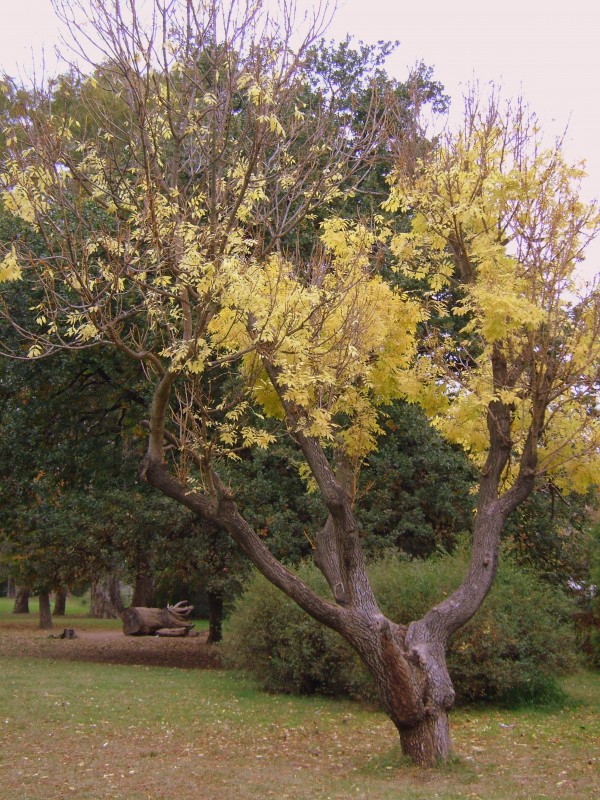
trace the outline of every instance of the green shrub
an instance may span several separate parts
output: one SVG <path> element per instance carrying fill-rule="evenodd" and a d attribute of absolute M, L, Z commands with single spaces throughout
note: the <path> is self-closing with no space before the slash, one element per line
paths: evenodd
<path fill-rule="evenodd" d="M 500 568 L 494 588 L 479 613 L 456 634 L 450 645 L 448 663 L 459 701 L 489 700 L 512 701 L 547 699 L 556 693 L 555 676 L 575 666 L 575 644 L 571 621 L 573 606 L 563 594 L 539 581 L 533 574 L 507 561 Z M 358 657 L 341 637 L 315 622 L 263 578 L 255 575 L 231 616 L 225 656 L 231 666 L 250 672 L 269 691 L 374 697 L 374 689 Z M 425 611 L 456 588 L 467 567 L 467 554 L 462 551 L 452 555 L 445 555 L 424 561 L 407 561 L 395 555 L 376 561 L 369 570 L 375 593 L 385 614 L 396 621 L 406 623 L 423 615 Z M 306 563 L 299 570 L 301 577 L 323 595 L 328 593 L 324 579 L 312 564 Z"/>
<path fill-rule="evenodd" d="M 255 573 L 229 619 L 227 638 L 223 645 L 224 660 L 231 666 L 251 673 L 261 686 L 269 691 L 300 694 L 351 695 L 363 694 L 353 686 L 353 677 L 361 684 L 365 684 L 365 674 L 357 655 L 338 634 L 315 621 L 259 574 Z M 310 562 L 304 562 L 297 571 L 300 577 L 323 595 L 328 591 L 322 574 Z"/>
<path fill-rule="evenodd" d="M 590 595 L 588 647 L 590 661 L 595 667 L 600 668 L 600 524 L 596 524 L 592 529 L 591 534 L 592 538 L 591 549 L 590 582 L 589 591 Z"/>

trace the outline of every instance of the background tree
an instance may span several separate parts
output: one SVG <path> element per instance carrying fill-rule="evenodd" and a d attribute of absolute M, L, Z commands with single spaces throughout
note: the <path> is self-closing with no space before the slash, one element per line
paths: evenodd
<path fill-rule="evenodd" d="M 584 494 L 559 492 L 550 481 L 541 481 L 539 486 L 507 521 L 506 534 L 511 539 L 511 551 L 519 563 L 529 567 L 548 582 L 564 588 L 575 585 L 588 584 L 590 576 L 591 525 L 597 504 L 596 493 L 594 489 Z"/>
<path fill-rule="evenodd" d="M 476 480 L 476 472 L 460 446 L 449 444 L 429 423 L 421 407 L 402 401 L 387 408 L 381 425 L 383 433 L 379 440 L 377 450 L 370 454 L 361 472 L 356 514 L 363 529 L 363 545 L 370 558 L 379 555 L 387 548 L 398 549 L 413 557 L 424 558 L 440 550 L 452 552 L 459 535 L 472 529 L 474 502 L 472 490 Z"/>

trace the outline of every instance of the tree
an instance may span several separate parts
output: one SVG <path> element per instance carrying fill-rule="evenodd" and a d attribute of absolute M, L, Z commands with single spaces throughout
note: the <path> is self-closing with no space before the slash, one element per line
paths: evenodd
<path fill-rule="evenodd" d="M 150 484 L 208 522 L 228 532 L 258 569 L 311 616 L 340 633 L 357 651 L 375 679 L 385 709 L 398 729 L 404 751 L 419 764 L 432 764 L 451 752 L 447 715 L 454 696 L 445 662 L 445 645 L 450 632 L 468 619 L 484 599 L 496 565 L 496 541 L 511 502 L 494 494 L 508 460 L 506 433 L 518 406 L 514 393 L 488 397 L 490 446 L 475 530 L 474 564 L 460 589 L 418 621 L 401 626 L 383 616 L 370 585 L 354 510 L 358 471 L 380 432 L 378 407 L 406 394 L 417 395 L 414 360 L 417 325 L 426 325 L 426 309 L 382 278 L 371 261 L 390 233 L 382 218 L 350 220 L 327 218 L 327 209 L 359 185 L 388 142 L 403 140 L 397 116 L 373 98 L 358 131 L 334 92 L 312 92 L 310 104 L 298 105 L 309 81 L 304 60 L 317 31 L 292 48 L 293 21 L 285 12 L 279 20 L 266 19 L 262 7 L 192 2 L 154 5 L 155 15 L 146 26 L 132 4 L 93 0 L 88 19 L 99 39 L 104 59 L 89 77 L 100 89 L 88 111 L 99 123 L 88 128 L 59 112 L 50 95 L 41 92 L 15 122 L 4 170 L 5 204 L 43 236 L 48 255 L 41 259 L 19 240 L 6 253 L 0 269 L 1 280 L 35 286 L 39 296 L 33 327 L 16 321 L 34 360 L 59 348 L 74 349 L 109 344 L 141 364 L 155 389 L 148 413 L 148 445 L 141 471 Z M 316 561 L 332 592 L 323 598 L 276 559 L 264 539 L 239 512 L 235 488 L 223 479 L 222 463 L 252 448 L 270 448 L 279 430 L 295 444 L 295 460 L 310 489 L 321 495 L 324 522 L 312 533 Z M 589 358 L 591 321 L 586 305 L 563 318 L 579 335 L 580 352 L 568 371 L 564 330 L 547 350 L 570 377 L 574 408 L 586 398 L 586 373 L 578 358 Z M 517 501 L 533 483 L 532 456 L 542 420 L 535 404 L 535 423 L 523 453 L 523 479 L 517 479 L 508 497 Z M 317 214 L 324 218 L 310 258 L 305 254 L 303 238 Z M 439 384 L 437 394 L 450 401 L 457 374 Z M 482 368 L 476 362 L 463 377 L 476 383 Z M 87 40 L 72 18 L 70 27 L 80 45 Z M 472 330 L 487 356 L 483 329 Z M 436 360 L 422 357 L 417 376 Z M 279 421 L 279 429 L 263 420 L 266 414 Z M 501 347 L 492 347 L 496 365 Z"/>
<path fill-rule="evenodd" d="M 385 410 L 381 426 L 385 434 L 380 437 L 377 449 L 371 453 L 361 471 L 356 515 L 363 530 L 363 546 L 369 558 L 380 555 L 387 549 L 399 549 L 413 557 L 424 558 L 442 549 L 452 553 L 459 535 L 472 530 L 474 501 L 472 492 L 477 473 L 460 446 L 449 444 L 428 422 L 423 410 L 414 404 L 398 402 Z"/>
<path fill-rule="evenodd" d="M 60 613 L 60 589 L 62 582 L 83 581 L 106 570 L 114 558 L 105 541 L 91 542 L 88 529 L 99 524 L 99 517 L 115 511 L 99 501 L 106 493 L 106 483 L 120 479 L 131 484 L 136 480 L 135 469 L 128 468 L 124 453 L 132 444 L 132 411 L 135 375 L 130 372 L 120 380 L 118 366 L 114 361 L 109 365 L 91 351 L 84 351 L 75 358 L 57 357 L 51 362 L 37 362 L 32 370 L 28 361 L 4 362 L 0 374 L 3 401 L 0 412 L 1 441 L 0 446 L 0 536 L 6 544 L 6 558 L 10 557 L 9 569 L 31 588 L 38 585 L 58 592 L 55 613 Z M 2 330 L 5 343 L 10 337 L 10 331 Z"/>
<path fill-rule="evenodd" d="M 565 494 L 558 491 L 550 479 L 543 480 L 530 496 L 511 516 L 507 522 L 506 533 L 511 540 L 511 549 L 518 562 L 531 568 L 548 582 L 563 587 L 589 583 L 590 569 L 590 550 L 591 528 L 594 512 L 598 505 L 595 488 L 584 494 L 573 492 Z"/>
<path fill-rule="evenodd" d="M 462 320 L 459 340 L 426 328 L 423 352 L 415 370 L 420 379 L 412 394 L 422 402 L 446 436 L 466 448 L 480 471 L 471 565 L 460 588 L 409 628 L 409 640 L 426 640 L 444 648 L 449 637 L 477 611 L 489 591 L 497 566 L 500 537 L 508 517 L 530 496 L 538 479 L 551 477 L 555 487 L 582 492 L 600 480 L 600 422 L 597 403 L 600 356 L 600 304 L 597 284 L 578 287 L 576 270 L 587 245 L 600 229 L 597 205 L 584 203 L 580 198 L 581 167 L 566 164 L 559 141 L 551 148 L 543 148 L 538 127 L 522 106 L 502 108 L 494 96 L 486 107 L 473 95 L 466 100 L 463 129 L 439 144 L 412 172 L 399 168 L 392 177 L 388 210 L 408 209 L 413 217 L 411 232 L 394 237 L 392 246 L 399 271 L 425 282 L 435 315 Z"/>

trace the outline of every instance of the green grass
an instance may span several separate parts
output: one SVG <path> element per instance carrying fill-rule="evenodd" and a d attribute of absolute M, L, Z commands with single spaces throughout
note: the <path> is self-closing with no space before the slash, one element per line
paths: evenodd
<path fill-rule="evenodd" d="M 87 629 L 119 629 L 123 626 L 120 619 L 96 619 L 89 617 L 89 600 L 87 596 L 79 597 L 68 596 L 65 616 L 52 618 L 56 627 L 77 627 Z M 26 627 L 37 628 L 39 623 L 39 614 L 37 597 L 30 598 L 29 603 L 30 614 L 12 614 L 14 600 L 2 597 L 0 601 L 0 624 L 10 627 Z"/>
<path fill-rule="evenodd" d="M 571 703 L 561 708 L 507 710 L 491 708 L 463 709 L 452 715 L 452 729 L 457 757 L 439 769 L 421 770 L 406 763 L 400 753 L 394 728 L 382 714 L 351 702 L 269 695 L 256 690 L 250 682 L 231 672 L 105 665 L 13 657 L 2 658 L 2 708 L 0 722 L 0 782 L 3 800 L 238 800 L 350 800 L 468 800 L 592 800 L 600 795 L 600 674 L 583 672 L 564 683 Z"/>

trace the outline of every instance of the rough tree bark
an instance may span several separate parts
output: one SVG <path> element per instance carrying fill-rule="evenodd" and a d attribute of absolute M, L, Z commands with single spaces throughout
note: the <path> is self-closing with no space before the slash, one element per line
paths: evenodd
<path fill-rule="evenodd" d="M 134 590 L 131 602 L 131 606 L 142 607 L 153 607 L 155 600 L 155 585 L 153 576 L 147 571 L 143 571 L 136 575 L 135 579 Z"/>
<path fill-rule="evenodd" d="M 43 630 L 53 629 L 53 625 L 51 613 L 50 598 L 49 592 L 45 591 L 41 591 L 38 598 L 39 604 L 39 628 Z"/>
<path fill-rule="evenodd" d="M 90 616 L 95 618 L 108 619 L 118 618 L 120 613 L 123 609 L 120 591 L 120 581 L 117 573 L 114 571 L 100 576 L 97 580 L 93 581 L 91 587 Z"/>
<path fill-rule="evenodd" d="M 22 613 L 29 613 L 29 600 L 30 592 L 27 587 L 20 586 L 16 586 L 15 595 L 15 600 L 13 608 L 13 613 L 17 614 Z"/>
<path fill-rule="evenodd" d="M 209 608 L 209 630 L 207 643 L 211 644 L 220 642 L 222 638 L 223 610 L 223 599 L 222 595 L 207 590 L 207 596 Z"/>
<path fill-rule="evenodd" d="M 66 612 L 66 608 L 67 588 L 62 586 L 55 589 L 55 594 L 53 614 L 55 616 L 64 616 Z"/>

